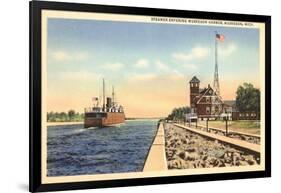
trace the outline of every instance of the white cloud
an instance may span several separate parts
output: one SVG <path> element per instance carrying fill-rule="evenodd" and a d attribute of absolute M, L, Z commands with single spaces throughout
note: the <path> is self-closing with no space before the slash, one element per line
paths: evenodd
<path fill-rule="evenodd" d="M 59 61 L 64 61 L 69 59 L 71 57 L 65 52 L 61 51 L 57 51 L 52 53 L 53 58 Z"/>
<path fill-rule="evenodd" d="M 71 81 L 83 81 L 98 80 L 102 78 L 102 76 L 101 74 L 97 74 L 92 72 L 84 71 L 75 71 L 73 72 L 69 71 L 65 71 L 67 72 L 63 72 L 60 74 L 60 78 L 64 80 Z"/>
<path fill-rule="evenodd" d="M 159 60 L 158 59 L 155 63 L 157 68 L 161 70 L 168 70 L 169 69 L 168 66 Z"/>
<path fill-rule="evenodd" d="M 197 46 L 193 48 L 188 52 L 183 52 L 173 53 L 172 56 L 174 58 L 177 60 L 184 61 L 188 61 L 196 59 L 202 59 L 206 58 L 209 54 L 210 53 L 210 49 L 205 47 L 204 47 Z"/>
<path fill-rule="evenodd" d="M 123 68 L 124 64 L 117 62 L 115 63 L 108 63 L 102 66 L 103 69 L 110 70 L 115 71 L 113 70 L 118 70 L 122 68 Z"/>
<path fill-rule="evenodd" d="M 76 60 L 84 60 L 88 58 L 88 53 L 86 52 L 79 52 L 75 54 L 74 57 Z"/>
<path fill-rule="evenodd" d="M 149 61 L 146 59 L 140 59 L 136 62 L 135 67 L 138 68 L 145 68 L 149 66 Z"/>
<path fill-rule="evenodd" d="M 133 74 L 130 78 L 131 80 L 138 81 L 147 81 L 155 79 L 157 77 L 156 75 L 151 73 L 146 73 L 148 74 Z"/>
<path fill-rule="evenodd" d="M 182 65 L 184 68 L 191 69 L 197 69 L 197 65 L 192 63 L 186 63 Z"/>
<path fill-rule="evenodd" d="M 129 79 L 131 81 L 143 82 L 147 82 L 151 81 L 154 82 L 158 82 L 158 83 L 162 81 L 174 81 L 183 80 L 184 78 L 184 74 L 176 70 L 172 70 L 168 71 L 164 72 L 166 73 L 156 74 L 152 73 L 138 74 L 136 73 L 131 75 Z"/>
<path fill-rule="evenodd" d="M 88 53 L 86 52 L 69 52 L 61 50 L 56 50 L 58 51 L 53 51 L 51 52 L 51 56 L 54 60 L 62 62 L 67 61 L 72 61 L 70 60 L 79 61 L 84 60 L 88 58 Z"/>
<path fill-rule="evenodd" d="M 237 48 L 236 44 L 232 43 L 230 43 L 226 45 L 223 45 L 219 48 L 222 48 L 218 50 L 220 56 L 221 55 L 225 57 L 229 56 L 234 52 L 238 49 Z"/>
<path fill-rule="evenodd" d="M 177 80 L 185 78 L 184 77 L 184 75 L 178 71 L 176 70 L 172 70 L 170 74 L 169 73 L 169 78 L 172 80 Z"/>

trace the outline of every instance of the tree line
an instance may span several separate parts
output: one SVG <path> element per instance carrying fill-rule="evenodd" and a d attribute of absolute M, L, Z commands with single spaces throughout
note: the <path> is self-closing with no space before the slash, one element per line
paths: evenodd
<path fill-rule="evenodd" d="M 182 107 L 174 108 L 170 114 L 168 115 L 167 119 L 170 120 L 184 120 L 185 118 L 185 114 L 187 114 L 191 112 L 190 109 L 190 107 L 184 106 L 186 107 Z"/>
<path fill-rule="evenodd" d="M 244 84 L 239 86 L 236 92 L 236 108 L 241 112 L 252 112 L 252 111 L 260 113 L 260 91 L 259 89 L 254 87 L 251 83 L 244 83 Z"/>
<path fill-rule="evenodd" d="M 52 111 L 47 113 L 47 121 L 50 122 L 70 122 L 83 121 L 84 119 L 84 113 L 75 112 L 75 110 L 70 110 L 67 112 L 54 112 Z"/>

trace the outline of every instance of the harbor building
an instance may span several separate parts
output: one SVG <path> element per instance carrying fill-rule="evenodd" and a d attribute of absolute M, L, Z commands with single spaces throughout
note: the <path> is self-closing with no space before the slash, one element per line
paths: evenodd
<path fill-rule="evenodd" d="M 200 88 L 200 80 L 196 76 L 192 76 L 194 77 L 189 81 L 190 92 L 190 103 L 191 113 L 187 115 L 187 120 L 190 116 L 194 119 L 199 118 L 203 119 L 208 118 L 215 119 L 225 117 L 227 116 L 229 120 L 259 120 L 260 116 L 259 112 L 241 112 L 237 109 L 235 100 L 223 100 L 221 96 L 208 84 L 208 88 Z"/>
<path fill-rule="evenodd" d="M 191 113 L 193 114 L 197 114 L 198 118 L 216 118 L 220 116 L 224 112 L 224 104 L 221 98 L 214 90 L 209 84 L 207 88 L 200 89 L 200 80 L 195 76 L 189 81 L 190 87 L 190 101 Z"/>

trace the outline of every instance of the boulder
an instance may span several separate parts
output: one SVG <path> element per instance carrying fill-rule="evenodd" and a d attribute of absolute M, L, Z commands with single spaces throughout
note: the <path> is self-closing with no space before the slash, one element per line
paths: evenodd
<path fill-rule="evenodd" d="M 248 162 L 240 160 L 238 163 L 239 166 L 247 166 L 248 164 Z"/>
<path fill-rule="evenodd" d="M 256 161 L 252 159 L 250 159 L 247 161 L 249 165 L 255 165 L 256 163 Z"/>
<path fill-rule="evenodd" d="M 178 155 L 181 159 L 185 160 L 188 155 L 188 153 L 184 151 L 180 152 Z"/>
<path fill-rule="evenodd" d="M 199 157 L 197 153 L 188 153 L 185 159 L 186 160 L 190 161 L 194 161 L 198 159 L 199 159 Z"/>
<path fill-rule="evenodd" d="M 188 147 L 186 150 L 186 151 L 191 153 L 196 151 L 196 148 L 192 147 Z"/>

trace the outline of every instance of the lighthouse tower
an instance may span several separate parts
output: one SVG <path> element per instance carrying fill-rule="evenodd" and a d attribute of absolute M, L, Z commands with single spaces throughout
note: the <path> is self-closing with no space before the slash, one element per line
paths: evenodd
<path fill-rule="evenodd" d="M 190 101 L 191 113 L 196 113 L 196 100 L 195 98 L 199 96 L 200 80 L 195 76 L 190 80 L 189 85 L 190 83 Z"/>

